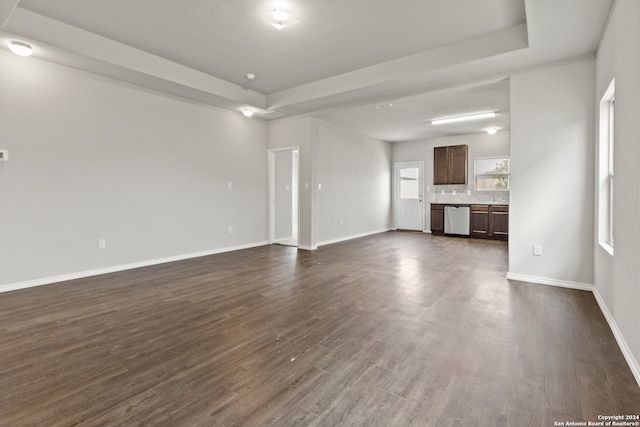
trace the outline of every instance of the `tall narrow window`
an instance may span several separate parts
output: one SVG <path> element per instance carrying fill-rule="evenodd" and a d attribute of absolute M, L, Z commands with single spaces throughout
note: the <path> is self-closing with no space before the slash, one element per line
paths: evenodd
<path fill-rule="evenodd" d="M 600 179 L 599 192 L 599 217 L 598 226 L 599 244 L 611 254 L 613 255 L 614 240 L 614 230 L 613 226 L 614 210 L 614 143 L 615 137 L 614 133 L 615 111 L 615 81 L 612 81 L 604 95 L 600 103 L 600 126 L 599 149 L 599 175 Z"/>
<path fill-rule="evenodd" d="M 614 240 L 613 233 L 613 211 L 614 189 L 614 125 L 615 103 L 615 96 L 609 101 L 609 124 L 608 147 L 608 185 L 609 189 L 608 200 L 608 215 L 609 219 L 608 224 L 608 237 L 607 242 L 613 247 Z"/>

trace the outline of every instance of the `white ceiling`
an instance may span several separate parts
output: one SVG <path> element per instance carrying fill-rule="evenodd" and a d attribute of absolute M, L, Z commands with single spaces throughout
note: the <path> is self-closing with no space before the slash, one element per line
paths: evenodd
<path fill-rule="evenodd" d="M 288 0 L 284 3 L 298 22 L 281 30 L 274 28 L 271 23 L 272 1 L 256 0 L 110 0 L 98 1 L 76 0 L 21 0 L 20 7 L 171 60 L 240 85 L 248 84 L 244 76 L 253 72 L 257 77 L 250 85 L 253 89 L 267 94 L 402 57 L 526 22 L 523 0 L 448 0 L 445 8 L 440 1 L 404 0 L 399 3 L 386 0 Z"/>
<path fill-rule="evenodd" d="M 387 141 L 393 142 L 486 132 L 490 127 L 499 130 L 509 129 L 509 79 L 503 79 L 498 81 L 440 90 L 382 102 L 316 114 L 321 118 L 343 125 L 366 135 Z M 492 118 L 444 125 L 431 125 L 432 119 L 469 115 L 484 112 L 497 112 L 496 118 Z"/>
<path fill-rule="evenodd" d="M 425 126 L 425 119 L 486 109 L 501 111 L 495 126 L 508 128 L 508 84 L 503 79 L 515 70 L 595 52 L 613 0 L 407 0 L 392 3 L 386 0 L 79 0 L 0 0 L 0 42 L 4 48 L 9 40 L 18 39 L 34 44 L 34 56 L 223 108 L 238 110 L 247 106 L 255 109 L 258 117 L 269 119 L 302 114 L 313 114 L 379 138 L 396 141 L 436 135 L 434 128 Z M 270 11 L 284 5 L 293 14 L 294 23 L 280 31 L 271 25 Z M 476 128 L 451 128 L 450 133 L 475 132 Z M 395 107 L 375 109 L 375 105 L 393 103 Z M 256 80 L 248 81 L 245 73 L 256 73 Z"/>

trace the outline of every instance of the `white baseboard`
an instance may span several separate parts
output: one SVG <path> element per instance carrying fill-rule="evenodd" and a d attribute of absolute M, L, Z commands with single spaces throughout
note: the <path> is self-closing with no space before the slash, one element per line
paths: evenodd
<path fill-rule="evenodd" d="M 10 284 L 0 285 L 0 293 L 23 289 L 56 283 L 99 275 L 122 271 L 154 265 L 177 261 L 228 252 L 267 245 L 269 243 L 265 241 L 263 242 L 258 242 L 242 245 L 211 250 L 156 259 L 133 263 L 79 272 L 49 277 L 27 281 Z"/>
<path fill-rule="evenodd" d="M 608 308 L 607 307 L 597 287 L 594 286 L 593 293 L 598 304 L 609 325 L 620 348 L 640 388 L 640 365 L 632 353 Z"/>
<path fill-rule="evenodd" d="M 632 353 L 614 319 L 607 307 L 599 291 L 595 285 L 566 281 L 509 273 L 505 276 L 509 279 L 537 284 L 562 287 L 579 290 L 591 291 L 593 294 L 602 313 L 607 321 L 619 347 L 628 364 L 637 383 L 640 387 L 640 365 Z"/>
<path fill-rule="evenodd" d="M 507 279 L 526 282 L 545 285 L 560 287 L 578 290 L 593 291 L 595 285 L 576 282 L 566 281 L 554 279 L 531 276 L 512 273 L 507 273 L 506 276 Z"/>
<path fill-rule="evenodd" d="M 298 248 L 304 250 L 312 251 L 317 249 L 317 246 L 299 245 L 298 244 Z"/>
<path fill-rule="evenodd" d="M 287 242 L 291 240 L 292 240 L 293 237 L 291 236 L 288 237 L 276 239 L 272 242 L 276 244 L 281 244 L 283 242 Z"/>
<path fill-rule="evenodd" d="M 368 236 L 372 235 L 386 232 L 392 229 L 380 229 L 382 230 L 377 230 L 359 234 L 347 236 L 335 239 L 328 240 L 316 243 L 318 247 L 322 246 L 341 242 L 354 239 Z"/>

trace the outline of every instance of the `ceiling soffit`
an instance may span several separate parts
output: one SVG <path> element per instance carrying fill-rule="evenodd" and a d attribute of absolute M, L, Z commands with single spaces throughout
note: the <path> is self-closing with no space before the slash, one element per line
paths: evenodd
<path fill-rule="evenodd" d="M 247 107 L 255 108 L 258 117 L 277 118 L 285 115 L 305 113 L 320 100 L 333 103 L 354 92 L 372 92 L 390 82 L 400 82 L 426 76 L 433 71 L 467 63 L 480 58 L 502 54 L 527 47 L 526 25 L 522 24 L 478 37 L 463 40 L 447 45 L 316 81 L 267 95 L 242 85 L 230 82 L 184 65 L 22 8 L 16 7 L 0 37 L 7 39 L 14 35 L 18 35 L 38 46 L 42 58 L 127 82 L 225 108 L 237 110 Z"/>

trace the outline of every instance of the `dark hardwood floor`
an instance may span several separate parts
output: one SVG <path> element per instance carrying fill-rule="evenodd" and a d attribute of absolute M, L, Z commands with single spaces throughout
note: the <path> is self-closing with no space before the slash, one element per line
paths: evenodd
<path fill-rule="evenodd" d="M 397 426 L 553 426 L 555 421 L 597 421 L 597 415 L 640 414 L 640 391 L 592 294 L 585 292 L 506 280 L 507 242 L 431 236 L 420 233 L 390 232 L 306 251 L 280 246 L 263 247 L 0 294 L 0 426 L 150 425 L 183 426 L 329 426 L 352 425 Z"/>

